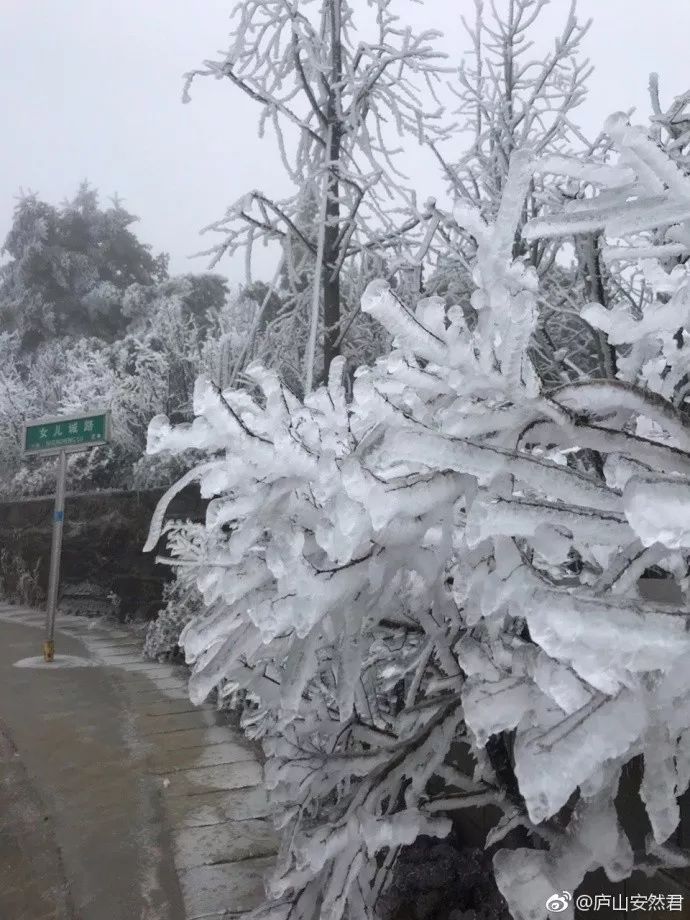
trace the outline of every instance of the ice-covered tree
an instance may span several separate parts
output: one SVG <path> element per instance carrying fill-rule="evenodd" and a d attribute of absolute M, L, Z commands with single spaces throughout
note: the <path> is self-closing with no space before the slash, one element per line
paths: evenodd
<path fill-rule="evenodd" d="M 22 427 L 25 421 L 72 410 L 82 411 L 86 407 L 111 405 L 117 388 L 117 380 L 110 363 L 107 345 L 97 339 L 58 339 L 50 346 L 40 346 L 27 352 L 16 333 L 0 335 L 0 453 L 0 492 L 11 495 L 51 491 L 54 485 L 55 464 L 40 458 L 22 458 Z M 69 470 L 70 488 L 81 482 L 93 482 L 94 477 L 112 476 L 112 460 L 107 449 L 100 448 L 88 453 L 70 457 Z"/>
<path fill-rule="evenodd" d="M 254 283 L 244 290 L 254 300 L 253 317 L 241 351 L 233 363 L 228 380 L 249 386 L 253 384 L 243 371 L 255 360 L 275 371 L 295 395 L 303 396 L 306 383 L 304 368 L 310 337 L 312 317 L 309 312 L 313 299 L 312 254 L 293 245 L 290 265 L 284 258 L 274 284 Z M 348 262 L 348 268 L 340 273 L 340 295 L 344 313 L 348 318 L 339 346 L 340 353 L 346 358 L 347 379 L 359 364 L 371 362 L 386 350 L 385 338 L 380 327 L 358 308 L 361 296 L 368 282 L 383 274 L 387 276 L 394 272 L 391 265 L 374 252 L 367 252 Z M 321 365 L 322 349 L 318 340 L 315 350 L 316 366 Z M 316 226 L 307 223 L 307 232 L 313 232 Z M 300 252 L 299 259 L 294 250 Z"/>
<path fill-rule="evenodd" d="M 683 170 L 686 174 L 690 172 L 690 91 L 680 94 L 665 110 L 662 108 L 658 74 L 654 73 L 650 75 L 649 85 L 652 108 L 652 122 L 654 127 L 652 135 L 666 150 L 668 154 Z"/>
<path fill-rule="evenodd" d="M 237 5 L 230 47 L 222 57 L 187 75 L 185 99 L 191 82 L 198 74 L 226 80 L 250 97 L 260 107 L 260 133 L 273 129 L 287 178 L 295 192 L 282 200 L 255 189 L 239 199 L 211 229 L 222 234 L 222 242 L 212 250 L 215 259 L 242 251 L 249 271 L 254 244 L 270 241 L 280 244 L 283 259 L 274 284 L 281 278 L 287 310 L 301 312 L 304 388 L 311 389 L 317 352 L 326 375 L 332 359 L 339 354 L 359 304 L 347 291 L 346 277 L 357 278 L 356 260 L 372 251 L 396 254 L 406 243 L 400 227 L 411 231 L 423 222 L 411 191 L 405 187 L 395 163 L 395 132 L 422 140 L 441 131 L 438 114 L 431 114 L 422 90 L 433 89 L 442 55 L 432 47 L 436 32 L 415 33 L 397 20 L 391 0 L 376 0 L 370 5 L 374 15 L 370 40 L 356 40 L 353 8 L 344 0 L 321 0 L 299 4 L 290 0 L 252 0 Z"/>
<path fill-rule="evenodd" d="M 18 359 L 20 348 L 17 333 L 0 332 L 0 468 L 5 478 L 16 472 L 21 459 L 22 449 L 21 440 L 24 420 L 35 412 L 36 401 L 32 392 L 26 385 L 21 372 Z"/>
<path fill-rule="evenodd" d="M 591 145 L 576 126 L 574 113 L 586 96 L 588 79 L 592 71 L 589 61 L 582 57 L 581 43 L 591 23 L 582 24 L 577 18 L 576 0 L 572 0 L 561 33 L 555 36 L 552 47 L 544 49 L 535 45 L 549 0 L 513 0 L 498 7 L 492 3 L 489 10 L 482 0 L 474 0 L 474 22 L 462 19 L 471 44 L 471 51 L 461 65 L 455 91 L 459 101 L 460 129 L 468 141 L 466 150 L 456 162 L 442 164 L 453 193 L 462 200 L 477 207 L 487 219 L 493 219 L 500 204 L 513 150 L 530 147 L 536 156 L 572 153 L 574 148 L 589 149 Z M 529 189 L 521 222 L 527 220 L 540 205 L 537 183 Z M 534 245 L 529 257 L 536 268 L 550 254 L 550 247 Z M 519 234 L 515 238 L 515 256 L 527 248 Z"/>
<path fill-rule="evenodd" d="M 228 283 L 224 277 L 213 273 L 188 273 L 170 277 L 156 283 L 133 283 L 126 288 L 122 302 L 122 313 L 127 322 L 126 332 L 132 334 L 139 334 L 169 323 L 171 308 L 179 318 L 178 323 L 190 322 L 195 324 L 201 335 L 205 332 L 225 306 L 228 293 Z"/>
<path fill-rule="evenodd" d="M 218 374 L 219 342 L 227 333 L 228 291 L 225 279 L 213 274 L 188 275 L 170 277 L 156 285 L 131 285 L 125 292 L 122 307 L 128 321 L 127 334 L 107 347 L 106 360 L 113 371 L 115 380 L 110 400 L 114 432 L 121 455 L 119 464 L 123 472 L 132 470 L 132 480 L 139 488 L 171 483 L 185 468 L 184 461 L 142 457 L 148 425 L 152 417 L 162 412 L 181 423 L 192 419 L 192 396 L 195 378 L 201 373 Z"/>
<path fill-rule="evenodd" d="M 473 20 L 462 19 L 471 47 L 460 66 L 458 80 L 453 86 L 459 100 L 459 137 L 466 147 L 460 159 L 446 157 L 436 144 L 431 144 L 447 179 L 452 197 L 479 209 L 488 218 L 498 211 L 513 149 L 529 148 L 539 157 L 587 153 L 601 147 L 602 137 L 589 141 L 577 126 L 577 110 L 586 97 L 591 65 L 582 52 L 582 43 L 591 23 L 578 20 L 576 0 L 568 4 L 562 28 L 550 45 L 543 45 L 542 37 L 549 0 L 516 0 L 498 5 L 475 0 Z M 601 339 L 578 315 L 583 289 L 589 298 L 612 296 L 607 289 L 596 236 L 579 236 L 572 240 L 576 256 L 568 267 L 563 260 L 561 240 L 534 240 L 528 245 L 517 229 L 513 256 L 526 255 L 540 275 L 540 316 L 531 345 L 536 368 L 548 386 L 585 376 L 614 376 L 612 356 Z M 450 225 L 447 240 L 437 239 L 438 264 L 425 285 L 429 293 L 441 293 L 463 284 L 477 241 Z M 535 217 L 553 200 L 580 196 L 583 190 L 577 176 L 556 179 L 553 175 L 534 176 L 524 204 L 520 225 Z"/>
<path fill-rule="evenodd" d="M 687 247 L 690 181 L 645 133 L 616 115 L 606 126 L 622 162 L 560 161 L 558 169 L 587 183 L 587 196 L 526 226 L 527 242 L 594 230 L 608 239 L 607 258 L 640 259 L 659 296 L 645 304 L 642 317 L 592 303 L 584 314 L 614 344 L 623 344 L 619 377 L 544 388 L 532 363 L 529 346 L 538 315 L 538 274 L 513 248 L 533 180 L 556 166 L 515 149 L 495 216 L 465 206 L 455 218 L 477 242 L 471 304 L 477 320 L 467 323 L 468 303 L 448 308 L 439 297 L 424 298 L 411 311 L 383 280 L 369 284 L 361 305 L 396 338 L 391 353 L 357 374 L 351 402 L 341 384 L 342 359 L 332 362 L 328 383 L 299 402 L 270 371 L 252 369 L 262 397 L 197 381 L 194 424 L 177 429 L 161 416 L 149 427 L 150 452 L 204 449 L 209 457 L 166 494 L 153 520 L 148 549 L 159 541 L 164 508 L 174 492 L 196 479 L 210 501 L 205 525 L 181 524 L 168 529 L 168 557 L 181 582 L 201 591 L 206 609 L 186 626 L 179 641 L 191 666 L 190 697 L 244 692 L 243 724 L 266 748 L 266 777 L 283 840 L 263 915 L 278 918 L 371 918 L 399 848 L 422 834 L 445 836 L 458 809 L 492 803 L 501 817 L 488 836 L 499 886 L 516 920 L 541 920 L 553 892 L 574 891 L 586 873 L 602 866 L 611 880 L 625 879 L 635 867 L 686 864 L 669 841 L 679 821 L 678 799 L 690 781 L 688 557 L 690 553 L 690 434 L 681 382 L 685 373 L 690 281 L 686 264 L 663 272 L 668 247 Z M 641 792 L 652 830 L 646 844 L 633 846 L 622 829 L 615 802 L 623 767 L 637 756 L 645 761 Z M 676 589 L 677 603 L 650 603 L 638 593 L 638 580 L 652 566 Z M 600 466 L 589 469 L 587 453 L 596 452 Z"/>
<path fill-rule="evenodd" d="M 607 242 L 602 251 L 603 259 L 623 277 L 630 277 L 639 297 L 619 300 L 611 309 L 594 298 L 581 313 L 592 326 L 605 334 L 611 347 L 620 350 L 618 378 L 661 395 L 687 415 L 688 377 L 685 299 L 690 238 L 687 221 L 683 216 L 689 201 L 690 178 L 674 144 L 670 144 L 673 154 L 659 148 L 657 131 L 650 138 L 642 128 L 629 127 L 625 115 L 618 114 L 607 121 L 608 133 L 621 151 L 619 166 L 609 172 L 602 165 L 600 175 L 610 180 L 603 194 L 570 203 L 557 221 L 550 215 L 543 221 L 536 220 L 527 227 L 526 235 L 531 238 L 538 236 L 560 237 L 573 233 L 598 233 L 606 235 Z M 558 168 L 558 164 L 545 163 L 542 168 Z"/>
<path fill-rule="evenodd" d="M 105 447 L 69 458 L 70 488 L 127 485 L 149 486 L 172 482 L 185 468 L 178 459 L 167 466 L 159 459 L 142 458 L 150 418 L 164 411 L 178 422 L 192 419 L 191 402 L 194 382 L 199 373 L 215 373 L 218 365 L 218 341 L 231 330 L 235 317 L 229 309 L 226 280 L 216 275 L 183 275 L 154 284 L 130 283 L 117 300 L 128 333 L 110 343 L 97 337 L 61 336 L 27 351 L 18 332 L 0 334 L 0 456 L 0 489 L 11 494 L 51 490 L 54 477 L 52 466 L 39 459 L 22 464 L 21 437 L 23 421 L 47 415 L 80 412 L 89 407 L 110 408 L 112 417 L 111 443 Z"/>
<path fill-rule="evenodd" d="M 123 291 L 133 283 L 151 284 L 167 276 L 167 256 L 153 256 L 150 247 L 140 242 L 130 228 L 135 219 L 117 198 L 105 209 L 99 207 L 96 192 L 83 183 L 74 199 L 55 207 L 41 200 L 34 194 L 22 195 L 17 204 L 12 225 L 4 244 L 3 253 L 10 258 L 0 267 L 0 319 L 3 329 L 17 331 L 25 351 L 51 339 L 67 335 L 95 335 L 107 340 L 122 332 L 125 323 L 121 308 Z"/>

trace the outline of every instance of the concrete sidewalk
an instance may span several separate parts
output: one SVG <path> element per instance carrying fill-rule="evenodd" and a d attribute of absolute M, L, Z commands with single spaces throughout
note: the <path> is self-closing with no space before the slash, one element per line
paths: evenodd
<path fill-rule="evenodd" d="M 263 897 L 263 876 L 270 867 L 276 850 L 257 752 L 234 726 L 211 706 L 194 708 L 186 697 L 184 669 L 143 661 L 139 641 L 125 629 L 76 617 L 60 616 L 55 653 L 88 659 L 92 666 L 16 668 L 16 661 L 40 654 L 43 619 L 40 613 L 0 605 L 0 816 L 0 907 L 0 917 L 10 920 L 168 920 L 210 920 L 238 915 L 255 907 Z"/>

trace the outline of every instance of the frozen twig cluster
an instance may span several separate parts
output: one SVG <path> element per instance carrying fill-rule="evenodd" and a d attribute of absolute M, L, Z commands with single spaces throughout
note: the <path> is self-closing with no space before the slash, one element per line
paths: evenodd
<path fill-rule="evenodd" d="M 588 871 L 603 866 L 610 879 L 625 879 L 636 866 L 679 865 L 685 859 L 667 843 L 679 821 L 677 800 L 690 781 L 690 687 L 686 664 L 690 643 L 688 603 L 653 604 L 640 598 L 636 583 L 653 566 L 682 595 L 687 592 L 690 539 L 690 430 L 678 388 L 688 371 L 686 351 L 690 289 L 686 263 L 664 273 L 665 245 L 686 242 L 688 180 L 642 131 L 614 116 L 606 126 L 621 157 L 620 165 L 552 158 L 545 162 L 514 149 L 495 216 L 468 207 L 456 215 L 477 241 L 471 304 L 478 320 L 466 323 L 467 303 L 447 309 L 440 297 L 426 298 L 411 311 L 384 280 L 369 284 L 361 306 L 395 337 L 391 353 L 357 374 L 350 402 L 341 383 L 342 360 L 332 362 L 328 383 L 300 402 L 268 371 L 252 368 L 261 397 L 197 382 L 194 424 L 176 428 L 159 416 L 148 431 L 150 452 L 204 449 L 209 457 L 165 495 L 152 524 L 148 549 L 158 543 L 165 506 L 176 490 L 196 479 L 210 502 L 205 524 L 168 528 L 169 562 L 202 592 L 206 610 L 187 625 L 180 640 L 192 669 L 190 694 L 198 702 L 214 689 L 246 694 L 243 725 L 265 743 L 267 783 L 280 818 L 282 845 L 263 915 L 278 918 L 371 918 L 399 848 L 421 834 L 445 836 L 457 809 L 492 803 L 501 817 L 489 835 L 497 881 L 516 920 L 539 920 L 553 891 L 574 890 Z M 529 240 L 594 229 L 621 238 L 655 233 L 643 257 L 661 298 L 648 301 L 642 319 L 590 305 L 586 314 L 622 352 L 618 379 L 585 380 L 546 391 L 535 372 L 528 346 L 537 321 L 538 273 L 514 254 L 515 235 L 534 176 L 548 170 L 578 176 L 590 190 L 583 200 L 526 227 Z M 653 830 L 644 852 L 632 848 L 614 807 L 622 768 L 640 754 L 645 761 L 641 792 Z M 516 845 L 515 829 L 526 831 L 530 846 Z"/>
<path fill-rule="evenodd" d="M 341 348 L 359 298 L 348 297 L 348 268 L 355 276 L 372 252 L 396 259 L 405 245 L 405 234 L 424 222 L 414 196 L 396 165 L 396 136 L 412 135 L 420 141 L 443 136 L 441 109 L 429 113 L 424 88 L 434 95 L 444 56 L 432 46 L 439 33 L 430 30 L 418 34 L 400 24 L 389 0 L 376 0 L 371 5 L 375 13 L 375 33 L 370 41 L 354 41 L 353 10 L 345 0 L 299 3 L 288 0 L 250 0 L 237 5 L 230 47 L 221 59 L 206 62 L 205 68 L 188 74 L 183 98 L 187 99 L 190 84 L 198 74 L 228 80 L 260 106 L 260 135 L 269 127 L 274 131 L 284 169 L 296 192 L 282 200 L 253 189 L 232 205 L 222 220 L 207 228 L 221 234 L 224 240 L 211 251 L 215 261 L 225 254 L 244 253 L 249 283 L 254 245 L 278 242 L 284 256 L 279 288 L 283 312 L 310 343 L 304 354 L 304 390 L 311 390 L 318 327 L 324 375 Z"/>
<path fill-rule="evenodd" d="M 580 24 L 576 15 L 575 2 L 571 3 L 562 31 L 544 57 L 534 45 L 534 26 L 541 16 L 549 0 L 512 0 L 501 15 L 491 3 L 492 13 L 486 12 L 483 0 L 475 0 L 475 19 L 472 24 L 462 19 L 472 44 L 472 57 L 461 67 L 456 92 L 460 102 L 459 112 L 464 118 L 464 129 L 470 133 L 471 143 L 460 161 L 449 170 L 450 183 L 464 200 L 473 201 L 492 216 L 500 200 L 513 151 L 529 145 L 537 156 L 558 152 L 569 152 L 576 141 L 585 151 L 591 146 L 573 121 L 573 112 L 586 96 L 586 84 L 592 70 L 588 60 L 578 58 L 581 43 L 591 23 Z"/>
<path fill-rule="evenodd" d="M 475 0 L 473 21 L 462 18 L 471 46 L 451 87 L 460 102 L 458 132 L 465 152 L 453 162 L 431 138 L 430 145 L 446 176 L 450 193 L 459 205 L 479 209 L 483 216 L 493 221 L 499 207 L 513 151 L 529 148 L 535 157 L 560 159 L 576 153 L 587 156 L 596 150 L 600 156 L 610 142 L 604 134 L 590 142 L 576 125 L 576 111 L 586 96 L 591 67 L 582 54 L 582 43 L 591 23 L 578 20 L 575 3 L 566 4 L 563 26 L 550 46 L 541 46 L 540 39 L 549 10 L 547 0 L 515 0 L 499 5 Z M 581 197 L 585 186 L 576 172 L 557 176 L 543 171 L 533 176 L 514 239 L 513 258 L 525 257 L 540 275 L 539 320 L 532 339 L 532 356 L 541 379 L 550 386 L 587 376 L 616 376 L 601 336 L 587 326 L 579 314 L 583 287 L 591 298 L 613 297 L 608 278 L 603 280 L 596 235 L 576 239 L 574 264 L 565 270 L 562 240 L 550 238 L 526 240 L 518 230 L 556 202 Z M 467 275 L 467 262 L 474 258 L 477 242 L 468 228 L 445 221 L 431 248 L 435 263 L 425 279 L 427 291 L 444 294 Z"/>

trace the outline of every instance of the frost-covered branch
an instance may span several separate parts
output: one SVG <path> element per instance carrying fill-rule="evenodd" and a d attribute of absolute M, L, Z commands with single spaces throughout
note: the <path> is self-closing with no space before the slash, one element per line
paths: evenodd
<path fill-rule="evenodd" d="M 197 703 L 215 689 L 226 698 L 242 693 L 242 725 L 265 745 L 266 777 L 282 840 L 263 915 L 300 920 L 370 918 L 398 849 L 422 834 L 444 836 L 469 801 L 497 804 L 503 816 L 486 841 L 501 844 L 494 857 L 496 880 L 516 920 L 539 916 L 553 891 L 575 890 L 587 872 L 603 867 L 611 879 L 627 878 L 638 861 L 617 817 L 616 800 L 624 766 L 638 756 L 645 762 L 641 793 L 653 833 L 647 847 L 655 860 L 679 823 L 678 799 L 690 782 L 690 685 L 687 677 L 690 534 L 690 461 L 687 415 L 671 394 L 687 372 L 688 279 L 685 264 L 667 271 L 659 261 L 643 266 L 651 286 L 665 297 L 644 304 L 642 320 L 633 320 L 620 304 L 607 311 L 606 338 L 631 346 L 618 365 L 618 380 L 587 380 L 546 390 L 535 371 L 531 342 L 539 317 L 539 276 L 513 246 L 538 164 L 529 152 L 513 151 L 495 214 L 458 209 L 475 241 L 470 302 L 451 305 L 433 295 L 410 305 L 382 278 L 367 285 L 361 311 L 387 329 L 393 340 L 391 352 L 356 373 L 350 397 L 342 383 L 343 359 L 333 360 L 327 383 L 299 401 L 267 370 L 250 368 L 258 395 L 197 382 L 194 424 L 174 429 L 164 418 L 151 423 L 150 451 L 208 450 L 210 457 L 193 474 L 210 501 L 205 524 L 172 527 L 168 552 L 202 592 L 205 610 L 185 627 L 180 640 L 192 669 L 189 692 Z M 678 233 L 684 232 L 684 176 L 646 136 L 614 119 L 607 124 L 625 159 L 624 181 L 673 200 L 661 186 L 674 187 Z M 616 171 L 601 170 L 599 191 L 588 204 L 608 228 L 629 211 Z M 530 240 L 568 225 L 572 209 L 560 203 L 528 228 Z M 638 582 L 652 568 L 669 590 L 669 602 L 648 602 Z M 537 849 L 517 844 L 510 831 L 519 826 L 540 840 Z M 654 228 L 643 197 L 644 233 Z M 593 305 L 586 312 L 592 323 L 602 314 Z"/>
<path fill-rule="evenodd" d="M 440 110 L 429 113 L 423 90 L 440 80 L 443 55 L 433 47 L 438 33 L 428 30 L 417 34 L 399 23 L 390 0 L 375 0 L 377 32 L 374 41 L 353 43 L 354 13 L 346 0 L 320 0 L 301 4 L 288 0 L 251 0 L 237 6 L 231 44 L 224 56 L 187 76 L 184 99 L 196 75 L 228 79 L 260 106 L 260 134 L 270 125 L 275 134 L 284 168 L 296 191 L 281 202 L 256 190 L 229 209 L 223 219 L 206 228 L 222 236 L 222 242 L 209 251 L 215 259 L 243 251 L 250 262 L 253 245 L 274 240 L 282 247 L 287 270 L 276 292 L 296 320 L 300 333 L 318 308 L 321 359 L 324 379 L 333 358 L 343 350 L 348 314 L 352 315 L 360 290 L 349 278 L 365 275 L 373 254 L 401 259 L 416 239 L 410 232 L 418 226 L 414 194 L 403 182 L 395 161 L 392 132 L 421 141 L 445 136 Z M 327 193 L 325 213 L 313 200 L 323 186 Z M 294 362 L 315 361 L 312 348 L 306 356 L 296 356 Z M 285 331 L 285 316 L 281 318 L 281 337 Z M 323 229 L 323 247 L 316 245 Z"/>

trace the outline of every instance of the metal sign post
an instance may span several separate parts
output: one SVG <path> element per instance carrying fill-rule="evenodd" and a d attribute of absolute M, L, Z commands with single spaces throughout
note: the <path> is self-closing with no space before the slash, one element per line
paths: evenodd
<path fill-rule="evenodd" d="M 54 634 L 59 582 L 64 513 L 66 478 L 66 453 L 63 449 L 59 455 L 59 464 L 53 518 L 50 566 L 46 616 L 46 636 L 43 648 L 44 660 L 51 663 L 54 659 Z"/>
<path fill-rule="evenodd" d="M 86 412 L 78 416 L 68 417 L 64 416 L 45 418 L 25 423 L 22 441 L 24 455 L 58 456 L 59 460 L 53 519 L 49 580 L 46 613 L 46 635 L 43 647 L 44 662 L 54 662 L 54 636 L 59 584 L 66 484 L 67 453 L 86 450 L 107 443 L 110 438 L 110 413 L 106 410 Z"/>

